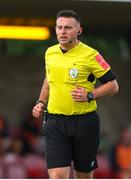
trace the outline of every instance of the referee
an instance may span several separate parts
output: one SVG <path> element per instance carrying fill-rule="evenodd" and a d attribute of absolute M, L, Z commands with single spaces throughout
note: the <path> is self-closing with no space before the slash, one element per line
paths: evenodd
<path fill-rule="evenodd" d="M 39 98 L 32 111 L 35 118 L 39 118 L 42 114 L 45 107 L 45 103 L 48 101 L 47 107 L 49 115 L 44 125 L 44 131 L 46 142 L 46 158 L 49 176 L 52 179 L 58 179 L 69 178 L 71 163 L 73 163 L 75 178 L 85 179 L 93 177 L 93 170 L 98 167 L 96 157 L 99 144 L 100 122 L 99 117 L 96 111 L 97 107 L 96 100 L 114 94 L 118 92 L 118 85 L 115 76 L 112 72 L 110 66 L 99 53 L 99 52 L 78 40 L 78 36 L 82 33 L 82 29 L 79 15 L 75 12 L 71 10 L 63 10 L 58 13 L 56 19 L 56 33 L 59 44 L 49 47 L 45 53 L 46 75 Z M 96 80 L 97 78 L 101 83 L 99 87 L 95 88 Z"/>

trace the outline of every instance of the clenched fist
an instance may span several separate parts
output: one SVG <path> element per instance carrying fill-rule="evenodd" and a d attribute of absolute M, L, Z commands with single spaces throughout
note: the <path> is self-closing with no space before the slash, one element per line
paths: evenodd
<path fill-rule="evenodd" d="M 36 118 L 40 118 L 41 117 L 43 113 L 44 105 L 42 102 L 39 102 L 39 103 L 35 105 L 32 111 L 33 116 Z"/>

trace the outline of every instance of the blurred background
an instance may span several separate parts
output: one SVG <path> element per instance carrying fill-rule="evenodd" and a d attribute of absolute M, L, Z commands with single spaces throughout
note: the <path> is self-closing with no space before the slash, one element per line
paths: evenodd
<path fill-rule="evenodd" d="M 44 70 L 44 53 L 47 48 L 57 42 L 54 29 L 55 25 L 55 18 L 58 11 L 64 9 L 72 9 L 79 13 L 81 17 L 83 29 L 83 34 L 79 37 L 81 41 L 86 43 L 99 51 L 111 66 L 116 76 L 120 87 L 120 91 L 117 95 L 98 101 L 98 109 L 101 119 L 101 141 L 98 156 L 98 160 L 99 168 L 95 171 L 94 178 L 131 178 L 131 110 L 131 96 L 130 91 L 131 85 L 130 81 L 131 73 L 131 0 L 89 0 L 40 0 L 0 0 L 0 178 L 48 178 L 45 159 L 44 148 L 44 137 L 42 133 L 42 120 L 35 120 L 32 116 L 32 108 L 38 99 L 45 73 Z M 73 177 L 72 170 L 71 177 Z"/>

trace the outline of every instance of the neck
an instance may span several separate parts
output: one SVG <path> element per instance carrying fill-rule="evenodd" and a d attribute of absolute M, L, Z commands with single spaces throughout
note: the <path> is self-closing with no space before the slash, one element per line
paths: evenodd
<path fill-rule="evenodd" d="M 73 40 L 69 42 L 66 44 L 60 44 L 61 49 L 65 50 L 69 50 L 75 47 L 79 42 L 80 41 L 76 39 L 74 42 Z"/>

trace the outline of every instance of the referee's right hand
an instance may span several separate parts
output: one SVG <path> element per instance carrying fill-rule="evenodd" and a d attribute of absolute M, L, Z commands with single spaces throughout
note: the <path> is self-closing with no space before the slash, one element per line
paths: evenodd
<path fill-rule="evenodd" d="M 36 118 L 40 118 L 42 116 L 44 107 L 43 103 L 40 102 L 34 106 L 32 112 L 33 116 Z"/>

